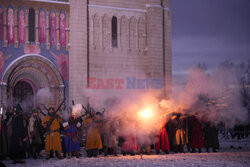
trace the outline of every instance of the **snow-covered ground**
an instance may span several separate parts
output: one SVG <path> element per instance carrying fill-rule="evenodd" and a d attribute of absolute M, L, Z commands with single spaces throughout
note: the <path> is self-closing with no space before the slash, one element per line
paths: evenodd
<path fill-rule="evenodd" d="M 205 148 L 202 153 L 181 153 L 175 154 L 173 153 L 161 155 L 125 156 L 119 155 L 118 157 L 110 156 L 105 158 L 102 154 L 97 158 L 86 158 L 86 154 L 84 150 L 80 150 L 83 155 L 80 159 L 75 158 L 59 160 L 55 158 L 49 160 L 45 160 L 45 158 L 41 158 L 36 160 L 32 159 L 28 159 L 25 164 L 20 165 L 12 164 L 12 160 L 8 160 L 2 161 L 8 166 L 14 166 L 43 167 L 66 167 L 89 166 L 104 166 L 102 167 L 110 166 L 122 166 L 126 167 L 131 166 L 135 167 L 138 166 L 142 167 L 144 166 L 148 167 L 157 166 L 180 166 L 184 167 L 189 166 L 230 166 L 241 167 L 239 166 L 250 167 L 250 136 L 246 139 L 239 140 L 235 139 L 226 139 L 220 138 L 220 150 L 216 153 L 205 153 Z"/>

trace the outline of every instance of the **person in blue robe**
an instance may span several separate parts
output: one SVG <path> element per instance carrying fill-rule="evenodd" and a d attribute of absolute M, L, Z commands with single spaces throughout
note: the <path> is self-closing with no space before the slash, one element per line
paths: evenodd
<path fill-rule="evenodd" d="M 81 125 L 77 120 L 75 116 L 71 116 L 68 121 L 63 123 L 64 131 L 64 144 L 66 152 L 68 156 L 69 157 L 73 155 L 75 155 L 78 159 L 79 157 L 79 153 L 80 149 L 78 140 L 77 135 L 77 129 L 78 125 L 80 127 Z"/>

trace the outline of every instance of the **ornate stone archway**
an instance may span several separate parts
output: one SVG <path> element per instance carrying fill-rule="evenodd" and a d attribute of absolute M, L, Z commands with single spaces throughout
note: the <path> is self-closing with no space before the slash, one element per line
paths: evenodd
<path fill-rule="evenodd" d="M 31 85 L 35 96 L 41 88 L 48 88 L 51 93 L 51 98 L 48 100 L 46 105 L 51 105 L 55 107 L 58 106 L 65 97 L 65 87 L 64 82 L 56 66 L 53 62 L 46 58 L 40 55 L 31 54 L 29 55 L 24 55 L 13 61 L 6 69 L 2 76 L 1 91 L 1 100 L 4 104 L 6 106 L 13 102 L 13 94 L 14 88 L 17 83 L 21 81 L 25 81 Z M 34 107 L 39 103 L 45 103 L 41 99 L 34 97 Z"/>

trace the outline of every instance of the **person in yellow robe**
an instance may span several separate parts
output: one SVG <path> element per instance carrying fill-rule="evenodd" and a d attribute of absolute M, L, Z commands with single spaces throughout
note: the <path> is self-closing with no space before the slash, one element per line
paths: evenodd
<path fill-rule="evenodd" d="M 83 124 L 84 126 L 87 130 L 87 134 L 86 145 L 85 147 L 87 152 L 87 156 L 90 157 L 94 156 L 95 158 L 98 154 L 98 150 L 103 148 L 102 144 L 101 137 L 99 130 L 100 125 L 101 126 L 100 118 L 98 116 L 94 116 L 94 118 L 90 117 L 88 117 L 84 120 Z"/>
<path fill-rule="evenodd" d="M 42 125 L 46 128 L 48 124 L 48 123 L 51 119 L 52 118 L 53 120 L 46 132 L 45 134 L 46 138 L 45 147 L 46 155 L 47 155 L 46 159 L 49 159 L 50 157 L 50 151 L 52 150 L 57 151 L 57 155 L 60 160 L 61 158 L 61 149 L 62 151 L 61 143 L 60 132 L 59 127 L 60 129 L 60 122 L 63 120 L 57 115 L 53 115 L 57 113 L 55 113 L 55 109 L 51 107 L 50 109 L 49 107 L 49 111 L 48 115 L 45 116 L 42 122 Z M 51 117 L 54 117 L 54 120 L 53 118 Z"/>

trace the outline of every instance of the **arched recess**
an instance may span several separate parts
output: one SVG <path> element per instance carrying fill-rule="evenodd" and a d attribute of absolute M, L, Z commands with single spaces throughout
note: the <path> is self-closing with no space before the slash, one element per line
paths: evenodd
<path fill-rule="evenodd" d="M 145 49 L 146 44 L 145 35 L 145 22 L 143 18 L 139 18 L 138 25 L 138 33 L 139 41 L 138 39 L 139 45 L 138 43 L 140 54 L 142 54 L 142 56 Z"/>
<path fill-rule="evenodd" d="M 98 14 L 95 14 L 94 17 L 94 24 L 93 22 L 94 28 L 93 27 L 94 31 L 94 34 L 93 32 L 94 38 L 93 37 L 94 41 L 95 42 L 93 42 L 96 48 L 100 48 L 101 41 L 100 39 L 101 35 L 100 34 L 101 30 L 100 32 L 101 27 L 100 22 L 100 18 Z"/>
<path fill-rule="evenodd" d="M 102 29 L 103 27 L 103 45 L 105 50 L 108 49 L 112 48 L 111 47 L 111 20 L 109 16 L 105 14 L 103 18 Z"/>
<path fill-rule="evenodd" d="M 129 26 L 129 41 L 130 39 L 129 44 L 130 47 L 129 48 L 133 51 L 137 50 L 136 49 L 137 43 L 136 44 L 137 38 L 137 34 L 136 29 L 137 21 L 135 17 L 131 17 L 130 19 Z"/>
<path fill-rule="evenodd" d="M 48 59 L 40 55 L 31 54 L 27 54 L 20 57 L 10 64 L 6 69 L 2 76 L 2 84 L 3 82 L 1 89 L 1 96 L 4 104 L 10 104 L 16 101 L 13 98 L 14 90 L 15 86 L 21 81 L 28 83 L 32 88 L 34 96 L 33 99 L 33 107 L 35 107 L 39 104 L 44 104 L 48 106 L 52 106 L 57 107 L 65 97 L 65 87 L 63 79 L 54 63 Z M 49 99 L 45 99 L 41 97 L 37 97 L 35 96 L 39 90 L 47 87 L 50 93 Z M 49 97 L 46 94 L 45 97 Z"/>
<path fill-rule="evenodd" d="M 126 16 L 122 16 L 121 19 L 121 24 L 120 22 L 121 26 L 120 24 L 121 30 L 121 49 L 124 50 L 128 49 L 128 41 L 129 43 L 128 33 L 129 29 L 128 31 L 129 27 L 128 29 L 129 25 L 128 27 L 128 18 L 127 20 Z"/>

